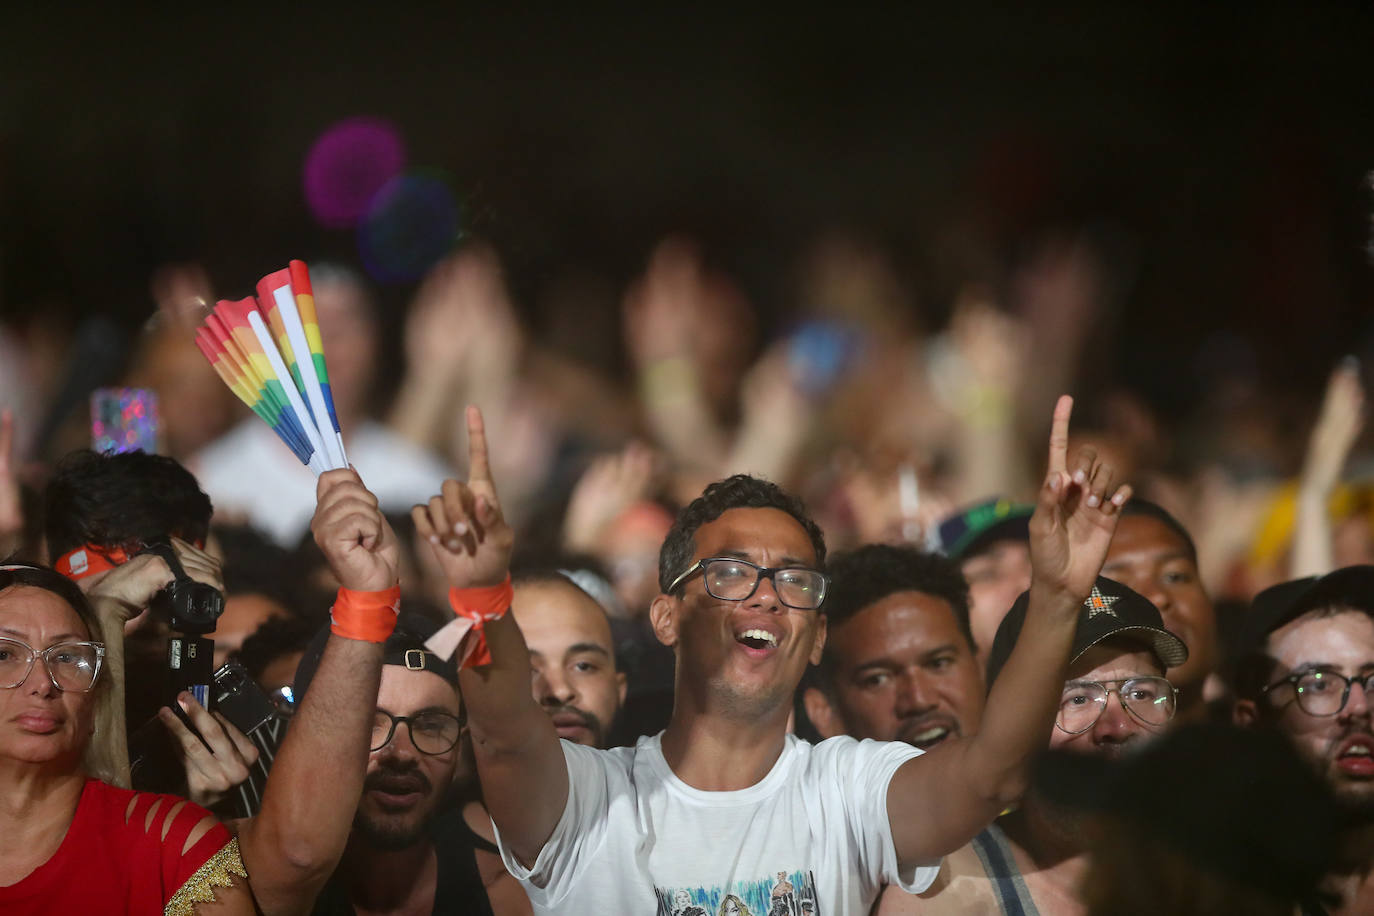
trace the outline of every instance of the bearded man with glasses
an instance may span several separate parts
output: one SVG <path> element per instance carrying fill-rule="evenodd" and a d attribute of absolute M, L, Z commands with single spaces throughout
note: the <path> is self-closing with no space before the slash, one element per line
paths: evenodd
<path fill-rule="evenodd" d="M 1178 707 L 1179 693 L 1164 673 L 1186 661 L 1189 651 L 1178 637 L 1164 628 L 1160 613 L 1146 598 L 1117 582 L 1100 576 L 1080 609 L 1068 670 L 1049 743 L 1050 748 L 1116 759 L 1142 745 L 1168 726 Z M 890 887 L 881 900 L 876 913 L 958 914 L 992 912 L 1064 916 L 1085 912 L 1078 892 L 1088 865 L 1089 845 L 1081 817 L 1048 801 L 1032 787 L 1019 807 L 1003 815 L 965 847 L 949 857 L 937 881 L 918 897 Z M 1004 669 L 1024 623 L 1029 594 L 1023 593 L 1001 624 L 989 653 L 988 678 L 990 688 Z"/>
<path fill-rule="evenodd" d="M 457 809 L 449 804 L 460 759 L 459 744 L 464 724 L 455 666 L 425 649 L 423 642 L 437 626 L 420 615 L 403 613 L 385 646 L 363 789 L 342 861 L 314 904 L 313 916 L 341 916 L 374 911 L 490 914 L 491 910 L 475 860 L 471 835 L 459 826 Z M 294 681 L 299 703 L 303 701 L 323 654 L 327 631 L 316 638 L 302 660 Z"/>
<path fill-rule="evenodd" d="M 1286 736 L 1311 767 L 1325 780 L 1338 799 L 1351 806 L 1366 823 L 1374 819 L 1374 700 L 1369 691 L 1374 688 L 1374 566 L 1351 566 L 1317 577 L 1308 577 L 1275 585 L 1254 597 L 1233 679 L 1236 696 L 1235 719 L 1239 724 L 1271 728 Z M 1330 877 L 1325 890 L 1342 900 L 1331 912 L 1365 913 L 1374 910 L 1374 870 L 1367 840 L 1348 872 Z"/>

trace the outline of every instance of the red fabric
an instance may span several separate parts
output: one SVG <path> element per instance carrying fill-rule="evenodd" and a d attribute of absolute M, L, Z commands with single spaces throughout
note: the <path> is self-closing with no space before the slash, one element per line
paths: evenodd
<path fill-rule="evenodd" d="M 56 570 L 66 577 L 75 581 L 100 572 L 108 571 L 126 562 L 129 558 L 126 552 L 120 547 L 102 548 L 88 544 L 68 552 L 57 559 L 53 565 Z"/>
<path fill-rule="evenodd" d="M 0 888 L 0 912 L 8 916 L 35 916 L 58 913 L 78 913 L 90 916 L 125 914 L 160 914 L 174 893 L 211 857 L 232 839 L 226 827 L 217 823 L 183 856 L 182 848 L 193 827 L 209 814 L 205 809 L 173 796 L 132 792 L 93 779 L 87 781 L 70 828 L 56 854 L 17 884 Z M 167 817 L 175 805 L 182 805 L 168 826 Z M 134 807 L 126 822 L 131 799 Z"/>

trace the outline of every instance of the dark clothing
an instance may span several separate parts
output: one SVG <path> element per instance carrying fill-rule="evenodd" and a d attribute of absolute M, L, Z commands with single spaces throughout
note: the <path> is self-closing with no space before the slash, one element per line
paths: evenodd
<path fill-rule="evenodd" d="M 440 814 L 430 831 L 437 857 L 437 881 L 433 916 L 493 916 L 491 908 L 474 857 L 474 849 L 491 845 L 474 834 L 462 819 L 461 807 L 455 807 Z M 355 916 L 346 881 L 336 872 L 317 899 L 312 916 Z"/>

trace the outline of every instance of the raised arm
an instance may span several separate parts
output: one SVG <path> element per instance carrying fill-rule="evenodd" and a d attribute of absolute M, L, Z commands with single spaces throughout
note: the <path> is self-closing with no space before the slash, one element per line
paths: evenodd
<path fill-rule="evenodd" d="M 0 559 L 8 558 L 19 547 L 24 527 L 21 496 L 18 478 L 18 462 L 15 456 L 14 439 L 14 420 L 12 411 L 7 408 L 0 411 Z"/>
<path fill-rule="evenodd" d="M 1026 790 L 1030 760 L 1047 742 L 1061 694 L 1080 606 L 1087 597 L 1103 564 L 1122 506 L 1131 494 L 1129 486 L 1114 487 L 1112 468 L 1099 462 L 1092 447 L 1081 448 L 1072 465 L 1067 462 L 1068 426 L 1073 401 L 1065 395 L 1056 405 L 1049 449 L 1049 466 L 1030 525 L 1032 577 L 1027 614 L 1016 645 L 992 688 L 979 732 L 904 764 L 890 783 L 887 805 L 899 862 L 908 866 L 944 855 L 964 845 Z"/>
<path fill-rule="evenodd" d="M 266 785 L 260 813 L 240 828 L 240 847 L 258 905 L 265 914 L 306 913 L 342 856 L 361 795 L 369 754 L 369 741 L 381 675 L 383 643 L 339 636 L 336 628 L 328 639 L 320 664 L 274 763 Z M 397 585 L 399 553 L 396 538 L 378 508 L 378 501 L 351 469 L 321 474 L 317 489 L 317 508 L 311 528 L 342 587 L 354 592 L 382 592 Z"/>
<path fill-rule="evenodd" d="M 529 651 L 512 617 L 508 614 L 484 623 L 483 630 L 491 656 L 490 664 L 463 667 L 459 677 L 485 803 L 507 846 L 521 862 L 532 865 L 561 817 L 568 795 L 568 774 L 558 736 L 549 717 L 539 708 L 531 693 Z M 508 579 L 513 533 L 503 517 L 490 469 L 481 411 L 469 406 L 466 417 L 469 437 L 469 482 L 447 481 L 427 506 L 415 506 L 413 513 L 419 535 L 428 539 L 458 600 L 464 590 L 498 587 Z"/>
<path fill-rule="evenodd" d="M 1364 394 L 1358 360 L 1347 356 L 1334 370 L 1329 380 L 1318 420 L 1311 433 L 1297 492 L 1295 528 L 1288 579 L 1327 574 L 1335 568 L 1332 525 L 1328 507 L 1331 495 L 1338 485 L 1351 450 L 1363 427 Z"/>

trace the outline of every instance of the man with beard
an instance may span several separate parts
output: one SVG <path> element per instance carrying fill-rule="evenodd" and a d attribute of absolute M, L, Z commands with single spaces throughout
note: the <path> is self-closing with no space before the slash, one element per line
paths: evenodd
<path fill-rule="evenodd" d="M 514 575 L 511 611 L 529 649 L 533 677 L 532 694 L 552 720 L 561 738 L 589 747 L 607 748 L 607 739 L 626 694 L 626 675 L 618 670 L 610 621 L 604 609 L 595 599 L 566 576 L 554 570 Z"/>
<path fill-rule="evenodd" d="M 559 740 L 554 726 L 529 693 L 529 650 L 507 610 L 510 602 L 509 563 L 514 540 L 492 480 L 481 413 L 468 409 L 469 481 L 445 480 L 441 493 L 413 512 L 418 533 L 430 542 L 451 587 L 450 602 L 460 617 L 435 645 L 454 646 L 467 624 L 479 637 L 460 676 L 484 798 L 498 828 L 503 859 L 528 892 L 535 912 L 567 914 L 648 911 L 679 888 L 738 894 L 777 872 L 806 877 L 796 890 L 825 912 L 867 912 L 885 883 L 920 892 L 937 876 L 937 858 L 959 848 L 1026 790 L 1031 760 L 1055 718 L 1080 608 L 1089 599 L 1129 487 L 1116 487 L 1113 471 L 1086 448 L 1068 461 L 1070 398 L 1056 404 L 1046 474 L 1031 527 L 1032 585 L 1020 629 L 976 734 L 947 742 L 929 755 L 901 742 L 862 742 L 839 736 L 814 747 L 786 734 L 794 695 L 806 665 L 819 662 L 826 636 L 824 538 L 797 498 L 767 482 L 741 474 L 713 484 L 681 511 L 660 552 L 660 593 L 649 610 L 655 636 L 675 651 L 675 703 L 669 727 L 633 747 L 602 751 Z"/>
<path fill-rule="evenodd" d="M 1327 574 L 1281 583 L 1260 593 L 1253 601 L 1244 646 L 1235 668 L 1235 718 L 1238 724 L 1273 728 L 1286 736 L 1338 797 L 1368 821 L 1374 814 L 1374 683 L 1374 566 L 1351 566 Z M 1342 912 L 1367 912 L 1374 899 L 1374 887 L 1369 887 L 1370 865 L 1367 849 L 1358 868 L 1334 881 L 1329 889 L 1342 898 Z"/>
<path fill-rule="evenodd" d="M 982 715 L 984 687 L 969 626 L 969 589 L 953 560 L 904 546 L 868 545 L 834 558 L 827 567 L 832 580 L 826 603 L 828 633 L 816 685 L 804 688 L 803 700 L 808 718 L 823 739 L 846 734 L 858 739 L 899 740 L 928 751 L 947 739 L 976 733 Z"/>
<path fill-rule="evenodd" d="M 437 628 L 425 618 L 404 614 L 385 646 L 365 780 L 347 846 L 336 870 L 315 903 L 314 916 L 352 916 L 356 913 L 491 914 L 470 838 L 444 804 L 458 767 L 463 712 L 457 689 L 456 666 L 425 649 L 423 640 Z M 295 680 L 297 697 L 306 695 L 324 644 L 318 638 L 303 659 Z"/>
<path fill-rule="evenodd" d="M 1176 711 L 1177 693 L 1163 674 L 1186 660 L 1188 651 L 1180 639 L 1164 628 L 1159 612 L 1142 596 L 1112 580 L 1100 577 L 1081 609 L 1061 701 L 1049 741 L 1051 748 L 1111 758 L 1119 757 L 1162 730 Z M 876 911 L 881 914 L 998 912 L 1075 916 L 1085 911 L 1077 893 L 1087 866 L 1089 850 L 1077 816 L 1045 800 L 1032 788 L 1018 808 L 1002 816 L 967 846 L 948 857 L 938 879 L 918 897 L 892 887 L 885 892 Z M 1022 594 L 999 629 L 989 655 L 988 682 L 994 682 L 1003 669 L 1026 617 L 1027 595 Z"/>

